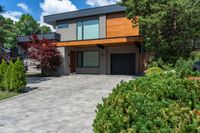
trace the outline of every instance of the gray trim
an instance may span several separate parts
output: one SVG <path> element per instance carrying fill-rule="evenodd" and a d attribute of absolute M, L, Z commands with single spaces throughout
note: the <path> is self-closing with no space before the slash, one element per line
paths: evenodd
<path fill-rule="evenodd" d="M 111 13 L 118 12 L 124 12 L 125 10 L 125 8 L 119 5 L 115 4 L 116 5 L 112 5 L 100 7 L 86 9 L 75 11 L 69 12 L 57 14 L 52 15 L 44 16 L 44 22 L 51 25 L 55 25 L 56 21 L 66 20 L 69 19 L 73 19 L 82 17 L 93 16 L 98 15 Z"/>
<path fill-rule="evenodd" d="M 47 34 L 42 34 L 38 35 L 38 38 L 41 39 L 45 38 L 46 39 L 51 40 L 60 41 L 60 34 L 56 33 L 49 33 Z M 30 42 L 31 40 L 31 36 L 20 36 L 22 37 L 18 37 L 17 39 L 19 43 L 21 43 Z"/>
<path fill-rule="evenodd" d="M 100 27 L 99 30 L 100 28 L 99 32 L 100 30 L 99 37 L 102 38 L 106 38 L 106 15 L 101 15 L 99 18 L 99 26 Z"/>

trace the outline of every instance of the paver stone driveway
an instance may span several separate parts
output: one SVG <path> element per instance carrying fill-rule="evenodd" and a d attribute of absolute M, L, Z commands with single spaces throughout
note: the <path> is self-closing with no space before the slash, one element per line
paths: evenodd
<path fill-rule="evenodd" d="M 37 77 L 28 79 L 28 87 L 38 87 L 39 89 L 32 92 L 15 98 L 0 102 L 0 133 L 92 133 L 92 124 L 95 117 L 95 113 L 96 105 L 102 101 L 102 97 L 108 96 L 112 89 L 122 80 L 127 81 L 133 78 L 130 76 L 120 76 L 98 75 L 70 75 L 72 76 L 67 76 L 55 78 L 41 78 Z"/>

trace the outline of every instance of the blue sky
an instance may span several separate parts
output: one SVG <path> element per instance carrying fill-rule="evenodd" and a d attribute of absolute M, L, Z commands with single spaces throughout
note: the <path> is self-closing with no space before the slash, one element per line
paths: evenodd
<path fill-rule="evenodd" d="M 5 17 L 13 19 L 14 21 L 18 21 L 21 15 L 27 13 L 32 15 L 37 21 L 42 22 L 42 16 L 47 15 L 64 12 L 77 10 L 79 9 L 83 9 L 87 8 L 92 7 L 102 6 L 117 3 L 115 2 L 120 0 L 0 0 L 0 5 L 2 5 L 4 6 L 6 11 L 3 15 Z"/>

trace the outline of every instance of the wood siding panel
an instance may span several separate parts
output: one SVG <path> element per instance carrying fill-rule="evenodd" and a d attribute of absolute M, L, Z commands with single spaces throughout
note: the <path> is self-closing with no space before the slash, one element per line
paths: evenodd
<path fill-rule="evenodd" d="M 127 19 L 125 13 L 116 13 L 114 14 L 109 14 L 105 17 L 107 17 L 106 21 L 107 27 L 107 38 L 114 37 L 133 36 L 139 36 L 139 29 L 138 27 L 134 28 L 133 29 L 132 23 L 131 21 Z"/>

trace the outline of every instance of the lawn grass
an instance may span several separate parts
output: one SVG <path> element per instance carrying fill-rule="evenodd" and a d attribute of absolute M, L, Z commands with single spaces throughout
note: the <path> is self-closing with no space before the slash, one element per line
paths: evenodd
<path fill-rule="evenodd" d="M 19 95 L 19 93 L 9 92 L 4 91 L 6 92 L 2 91 L 0 91 L 0 100 L 1 100 L 13 97 Z"/>

